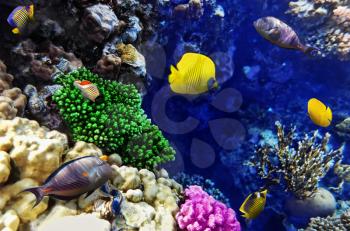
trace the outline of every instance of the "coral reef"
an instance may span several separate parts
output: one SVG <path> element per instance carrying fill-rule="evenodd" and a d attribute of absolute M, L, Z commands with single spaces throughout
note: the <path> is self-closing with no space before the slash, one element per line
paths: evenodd
<path fill-rule="evenodd" d="M 176 216 L 177 221 L 179 226 L 181 230 L 192 231 L 201 230 L 216 231 L 220 230 L 231 231 L 240 231 L 241 229 L 240 224 L 236 218 L 235 212 L 231 209 L 226 207 L 223 203 L 217 201 L 212 197 L 202 190 L 201 186 L 190 186 L 189 188 L 185 189 L 186 201 L 181 207 L 179 212 Z"/>
<path fill-rule="evenodd" d="M 53 97 L 53 100 L 57 105 L 64 120 L 68 123 L 75 141 L 84 141 L 93 143 L 110 153 L 120 153 L 124 163 L 133 165 L 138 168 L 147 168 L 151 169 L 159 164 L 173 159 L 175 152 L 170 146 L 168 141 L 164 138 L 160 130 L 148 120 L 141 107 L 141 99 L 135 88 L 131 85 L 125 85 L 115 82 L 101 79 L 86 69 L 80 69 L 67 75 L 62 75 L 56 79 L 57 83 L 61 84 L 65 87 L 56 92 Z M 100 98 L 94 103 L 88 100 L 84 99 L 79 90 L 72 85 L 75 80 L 88 80 L 97 85 L 101 94 Z"/>
<path fill-rule="evenodd" d="M 11 54 L 11 59 L 15 60 L 16 66 L 12 67 L 15 74 L 16 78 L 21 79 L 25 79 L 27 84 L 30 83 L 36 83 L 39 79 L 43 81 L 50 81 L 55 76 L 56 72 L 60 72 L 62 71 L 65 73 L 73 70 L 78 68 L 82 66 L 81 60 L 77 58 L 73 53 L 67 52 L 62 47 L 56 46 L 51 42 L 44 42 L 37 44 L 30 39 L 26 39 L 28 40 L 21 41 L 17 46 L 12 49 Z"/>
<path fill-rule="evenodd" d="M 331 166 L 331 161 L 342 159 L 342 147 L 336 150 L 328 150 L 327 146 L 330 136 L 327 132 L 319 144 L 317 141 L 318 132 L 316 130 L 311 137 L 305 134 L 305 136 L 301 141 L 295 140 L 294 136 L 295 128 L 291 129 L 286 135 L 282 126 L 279 122 L 276 122 L 278 141 L 278 145 L 275 146 L 265 145 L 261 147 L 257 150 L 257 158 L 255 162 L 259 174 L 262 179 L 266 179 L 272 182 L 284 182 L 286 189 L 294 194 L 297 198 L 302 199 L 312 196 L 317 190 L 319 180 L 327 173 Z"/>
<path fill-rule="evenodd" d="M 20 89 L 15 87 L 12 87 L 12 82 L 14 78 L 12 75 L 7 73 L 7 68 L 5 64 L 0 60 L 0 118 L 3 119 L 13 119 L 16 115 L 21 116 L 23 115 L 27 100 L 25 96 L 26 95 L 23 95 Z"/>
<path fill-rule="evenodd" d="M 186 188 L 191 185 L 196 185 L 201 187 L 204 191 L 217 200 L 220 201 L 229 207 L 230 205 L 229 199 L 219 190 L 221 189 L 216 188 L 215 184 L 212 180 L 208 179 L 206 179 L 203 177 L 199 175 L 189 175 L 185 173 L 180 173 L 173 177 L 175 181 L 176 181 L 181 184 L 184 188 Z"/>
<path fill-rule="evenodd" d="M 305 229 L 299 229 L 299 231 L 322 231 L 327 230 L 342 231 L 346 231 L 350 229 L 350 211 L 345 211 L 340 217 L 336 216 L 329 216 L 325 218 L 318 217 L 312 218 L 307 228 Z"/>
<path fill-rule="evenodd" d="M 337 124 L 335 130 L 336 128 L 336 133 L 345 140 L 349 140 L 350 138 L 350 118 L 347 118 L 345 119 L 341 122 Z"/>
<path fill-rule="evenodd" d="M 307 42 L 320 50 L 323 55 L 333 54 L 339 56 L 340 59 L 349 59 L 350 49 L 350 32 L 349 28 L 350 22 L 350 15 L 349 0 L 300 0 L 296 1 L 289 2 L 290 9 L 288 12 L 296 16 L 307 23 Z"/>

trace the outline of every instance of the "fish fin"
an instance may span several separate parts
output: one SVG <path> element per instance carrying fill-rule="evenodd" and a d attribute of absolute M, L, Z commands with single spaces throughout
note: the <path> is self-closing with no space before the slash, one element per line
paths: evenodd
<path fill-rule="evenodd" d="M 320 50 L 316 48 L 309 46 L 305 46 L 303 45 L 299 47 L 300 50 L 306 54 L 312 56 L 312 57 L 316 57 L 319 54 Z"/>
<path fill-rule="evenodd" d="M 17 27 L 15 28 L 11 31 L 15 34 L 20 34 L 20 32 L 18 28 Z"/>
<path fill-rule="evenodd" d="M 95 190 L 90 190 L 92 191 L 87 192 L 84 198 L 84 199 L 91 195 Z"/>
<path fill-rule="evenodd" d="M 41 201 L 45 195 L 43 191 L 41 186 L 37 187 L 35 187 L 26 189 L 21 192 L 30 192 L 34 194 L 36 198 L 36 201 L 33 207 L 33 208 L 37 206 Z"/>
<path fill-rule="evenodd" d="M 169 76 L 168 80 L 170 84 L 174 82 L 174 80 L 178 78 L 179 76 L 179 72 L 172 64 L 170 67 L 171 72 Z"/>
<path fill-rule="evenodd" d="M 210 78 L 208 81 L 207 88 L 208 86 L 208 90 L 214 90 L 212 89 L 217 90 L 219 88 L 219 84 L 218 83 L 214 78 Z"/>
<path fill-rule="evenodd" d="M 270 38 L 274 41 L 276 41 L 280 38 L 281 34 L 280 30 L 276 27 L 275 27 L 271 29 L 270 29 L 268 33 Z"/>
<path fill-rule="evenodd" d="M 57 173 L 69 164 L 78 160 L 85 158 L 91 157 L 93 156 L 84 156 L 82 157 L 68 161 L 68 162 L 62 164 L 62 165 L 49 175 L 49 177 L 45 180 L 44 184 L 48 183 Z"/>
<path fill-rule="evenodd" d="M 34 18 L 34 5 L 33 4 L 29 6 L 29 10 L 28 13 L 29 19 L 33 20 Z"/>

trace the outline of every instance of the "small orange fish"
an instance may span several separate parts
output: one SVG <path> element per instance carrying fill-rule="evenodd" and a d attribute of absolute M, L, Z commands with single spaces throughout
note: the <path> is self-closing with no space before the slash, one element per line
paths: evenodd
<path fill-rule="evenodd" d="M 74 82 L 74 86 L 78 88 L 81 92 L 84 97 L 94 102 L 95 102 L 95 100 L 100 94 L 100 93 L 96 85 L 87 80 L 79 81 L 81 80 L 77 80 L 75 81 Z"/>

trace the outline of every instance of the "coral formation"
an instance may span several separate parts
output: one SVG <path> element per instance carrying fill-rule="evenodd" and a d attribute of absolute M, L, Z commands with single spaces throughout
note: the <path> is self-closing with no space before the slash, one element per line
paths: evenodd
<path fill-rule="evenodd" d="M 338 56 L 342 59 L 349 59 L 350 49 L 350 32 L 349 28 L 350 22 L 350 15 L 349 0 L 297 0 L 289 3 L 290 9 L 288 12 L 307 22 L 307 36 L 308 34 L 307 42 L 322 51 L 323 55 L 333 54 Z"/>
<path fill-rule="evenodd" d="M 16 115 L 21 116 L 22 116 L 26 105 L 27 100 L 25 96 L 26 95 L 23 95 L 20 89 L 16 87 L 12 88 L 12 82 L 14 78 L 12 75 L 7 73 L 7 68 L 5 64 L 0 60 L 0 118 L 3 119 L 13 119 Z"/>
<path fill-rule="evenodd" d="M 185 190 L 186 200 L 184 204 L 182 204 L 179 212 L 176 216 L 177 221 L 179 226 L 181 230 L 192 231 L 206 230 L 209 231 L 217 231 L 221 230 L 230 231 L 240 231 L 241 229 L 240 224 L 236 218 L 236 214 L 232 209 L 228 208 L 222 203 L 217 201 L 212 197 L 202 190 L 201 186 L 191 186 Z"/>
<path fill-rule="evenodd" d="M 125 85 L 115 82 L 101 79 L 86 69 L 80 69 L 67 75 L 62 75 L 56 79 L 57 83 L 61 84 L 65 87 L 59 90 L 54 94 L 53 99 L 57 106 L 64 120 L 68 123 L 75 141 L 84 141 L 93 143 L 110 153 L 120 153 L 124 163 L 133 165 L 138 168 L 153 168 L 159 164 L 173 159 L 175 152 L 170 146 L 168 141 L 164 138 L 160 130 L 148 120 L 141 107 L 141 99 L 135 88 L 131 85 Z M 88 80 L 97 85 L 101 94 L 100 98 L 94 103 L 84 99 L 79 90 L 72 85 L 75 80 Z"/>
<path fill-rule="evenodd" d="M 319 180 L 327 173 L 331 166 L 331 161 L 342 159 L 342 147 L 336 150 L 328 150 L 327 146 L 330 136 L 327 132 L 319 144 L 317 141 L 318 132 L 316 130 L 311 137 L 306 134 L 302 140 L 296 140 L 294 136 L 295 134 L 295 128 L 292 129 L 286 134 L 282 126 L 279 122 L 276 122 L 278 140 L 278 144 L 274 146 L 264 145 L 256 150 L 257 157 L 254 161 L 259 173 L 260 177 L 271 182 L 284 182 L 286 190 L 292 192 L 297 198 L 302 199 L 312 196 L 317 190 Z"/>
<path fill-rule="evenodd" d="M 312 218 L 307 228 L 305 229 L 299 229 L 299 231 L 323 231 L 327 230 L 342 231 L 346 231 L 350 229 L 350 211 L 345 211 L 340 217 L 336 216 L 329 216 L 325 218 L 318 217 Z"/>
<path fill-rule="evenodd" d="M 230 206 L 230 204 L 229 199 L 219 190 L 221 189 L 216 188 L 215 183 L 211 180 L 210 179 L 206 179 L 203 177 L 199 175 L 190 175 L 183 173 L 178 173 L 174 178 L 174 180 L 181 184 L 184 188 L 186 188 L 191 185 L 196 185 L 201 187 L 204 191 L 217 200 L 222 202 L 223 203 L 228 206 Z"/>

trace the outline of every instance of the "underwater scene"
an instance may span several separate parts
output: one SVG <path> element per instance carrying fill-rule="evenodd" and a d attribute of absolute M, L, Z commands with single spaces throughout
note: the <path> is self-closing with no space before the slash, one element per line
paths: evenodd
<path fill-rule="evenodd" d="M 275 231 L 350 231 L 350 62 L 350 0 L 0 0 L 0 231 Z"/>

